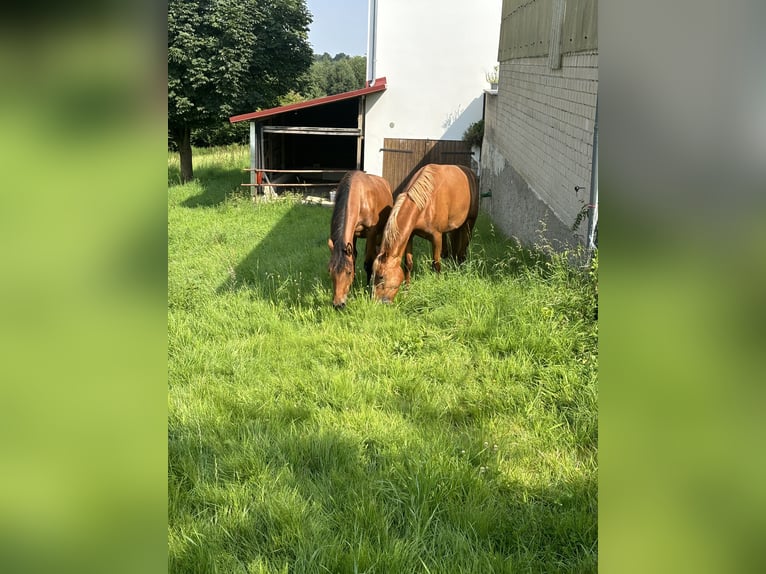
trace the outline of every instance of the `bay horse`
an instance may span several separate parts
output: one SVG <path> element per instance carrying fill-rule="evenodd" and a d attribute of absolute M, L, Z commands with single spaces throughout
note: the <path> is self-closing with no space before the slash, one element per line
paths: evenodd
<path fill-rule="evenodd" d="M 392 301 L 403 281 L 410 282 L 412 266 L 412 242 L 414 234 L 427 239 L 432 243 L 433 269 L 437 272 L 441 272 L 441 256 L 454 256 L 460 264 L 464 261 L 479 207 L 479 190 L 475 174 L 465 166 L 429 164 L 419 170 L 410 180 L 402 193 L 398 195 L 384 231 L 381 248 L 373 263 L 373 298 L 388 304 Z M 401 266 L 402 257 L 405 253 L 405 271 Z"/>
<path fill-rule="evenodd" d="M 364 237 L 366 241 L 364 263 L 368 285 L 371 277 L 373 260 L 377 252 L 384 227 L 387 221 L 393 205 L 393 199 L 389 183 L 384 178 L 359 171 L 349 171 L 344 175 L 337 188 L 328 244 L 331 252 L 331 258 L 328 266 L 333 285 L 332 307 L 339 309 L 345 307 L 347 296 L 354 279 L 357 253 L 356 246 L 357 238 Z"/>

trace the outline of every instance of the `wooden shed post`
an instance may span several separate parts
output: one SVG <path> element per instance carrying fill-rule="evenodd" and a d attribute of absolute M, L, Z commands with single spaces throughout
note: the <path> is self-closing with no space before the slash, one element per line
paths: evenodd
<path fill-rule="evenodd" d="M 359 134 L 357 137 L 356 164 L 356 169 L 361 170 L 362 148 L 364 129 L 364 118 L 365 96 L 359 97 L 358 116 L 358 124 Z"/>
<path fill-rule="evenodd" d="M 553 5 L 553 10 L 549 40 L 549 57 L 548 64 L 551 69 L 556 70 L 561 68 L 561 54 L 562 44 L 561 40 L 564 23 L 564 19 L 566 8 L 566 4 L 565 0 L 554 0 Z"/>
<path fill-rule="evenodd" d="M 250 173 L 251 195 L 252 199 L 255 200 L 257 193 L 257 188 L 255 184 L 257 183 L 257 171 L 256 158 L 258 157 L 257 150 L 256 125 L 256 121 L 250 121 L 250 133 L 249 137 L 250 149 Z"/>

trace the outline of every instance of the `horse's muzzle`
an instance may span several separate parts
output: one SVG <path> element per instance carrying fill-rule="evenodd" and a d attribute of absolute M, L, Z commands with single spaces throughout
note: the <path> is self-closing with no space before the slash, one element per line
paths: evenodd
<path fill-rule="evenodd" d="M 337 304 L 333 303 L 333 306 L 335 310 L 340 310 L 344 309 L 346 305 L 345 301 L 344 301 Z"/>

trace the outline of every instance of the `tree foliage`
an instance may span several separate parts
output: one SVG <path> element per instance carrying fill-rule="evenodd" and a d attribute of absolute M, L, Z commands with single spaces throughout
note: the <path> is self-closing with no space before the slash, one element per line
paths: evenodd
<path fill-rule="evenodd" d="M 312 52 L 308 40 L 308 29 L 311 19 L 304 0 L 169 0 L 168 11 L 168 129 L 180 152 L 182 177 L 184 181 L 191 179 L 191 133 L 193 129 L 219 126 L 235 113 L 279 105 L 280 98 L 291 90 L 299 88 L 301 79 L 312 63 Z"/>
<path fill-rule="evenodd" d="M 472 147 L 481 147 L 482 145 L 484 133 L 484 121 L 483 119 L 471 124 L 465 131 L 462 138 L 465 143 Z"/>
<path fill-rule="evenodd" d="M 308 99 L 341 93 L 364 87 L 366 79 L 366 58 L 362 56 L 349 56 L 342 52 L 332 56 L 326 52 L 321 55 L 315 55 L 309 72 L 304 79 L 304 83 L 301 93 Z"/>

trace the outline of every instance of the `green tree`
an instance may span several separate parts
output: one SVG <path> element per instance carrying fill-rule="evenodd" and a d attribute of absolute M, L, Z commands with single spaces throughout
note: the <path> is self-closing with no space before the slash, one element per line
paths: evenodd
<path fill-rule="evenodd" d="M 327 85 L 326 90 L 328 95 L 332 95 L 352 90 L 358 88 L 356 78 L 352 67 L 348 59 L 337 60 L 329 69 L 327 76 Z"/>
<path fill-rule="evenodd" d="M 299 89 L 299 79 L 310 68 L 312 53 L 308 40 L 308 29 L 311 19 L 304 0 L 169 0 L 168 11 L 168 131 L 179 150 L 182 182 L 189 181 L 193 177 L 191 142 L 192 129 L 219 126 L 235 113 L 278 105 L 280 99 L 292 89 Z"/>
<path fill-rule="evenodd" d="M 353 70 L 356 81 L 357 87 L 360 88 L 364 87 L 366 80 L 366 56 L 355 56 L 350 58 L 350 63 Z"/>
<path fill-rule="evenodd" d="M 320 55 L 315 53 L 309 72 L 302 77 L 300 94 L 307 99 L 318 98 L 323 96 L 332 95 L 364 87 L 366 79 L 366 57 L 362 56 L 350 57 L 343 53 L 338 54 L 334 57 L 326 52 Z"/>
<path fill-rule="evenodd" d="M 316 56 L 312 63 L 301 92 L 306 98 L 311 99 L 328 95 L 327 88 L 327 80 L 329 69 L 333 65 L 327 53 L 323 56 Z"/>

